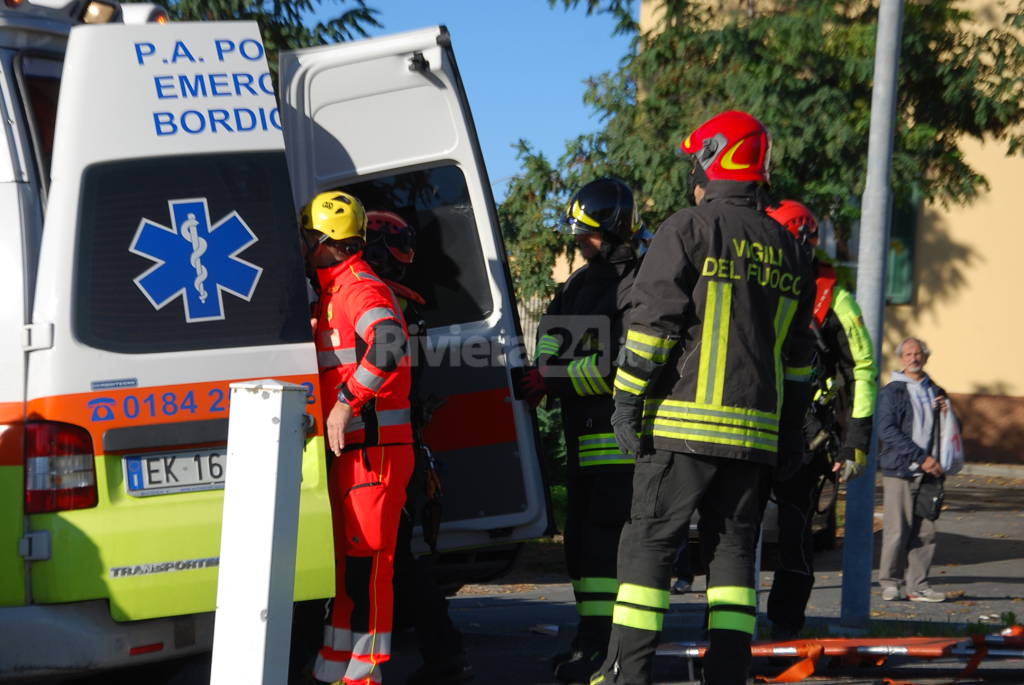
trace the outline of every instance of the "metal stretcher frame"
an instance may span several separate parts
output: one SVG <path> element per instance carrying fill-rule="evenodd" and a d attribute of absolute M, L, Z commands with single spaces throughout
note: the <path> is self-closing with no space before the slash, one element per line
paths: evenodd
<path fill-rule="evenodd" d="M 1009 658 L 1024 659 L 1024 627 L 1017 625 L 1006 629 L 1000 634 L 978 634 L 968 637 L 820 638 L 786 641 L 758 641 L 751 644 L 751 655 L 756 658 L 786 658 L 798 660 L 779 675 L 772 677 L 757 676 L 758 681 L 784 683 L 800 682 L 816 673 L 819 660 L 824 657 L 837 658 L 846 663 L 868 663 L 881 667 L 890 656 L 896 656 L 930 660 L 951 657 L 964 657 L 969 661 L 957 679 L 971 675 L 985 658 Z M 660 645 L 657 654 L 679 656 L 690 659 L 703 659 L 708 646 L 708 642 L 676 642 Z M 907 681 L 898 682 L 892 681 L 892 685 L 913 685 Z"/>

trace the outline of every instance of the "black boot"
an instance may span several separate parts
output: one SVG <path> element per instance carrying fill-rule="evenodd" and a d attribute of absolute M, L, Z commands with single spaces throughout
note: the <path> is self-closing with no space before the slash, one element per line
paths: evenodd
<path fill-rule="evenodd" d="M 599 669 L 605 658 L 611 630 L 611 618 L 607 616 L 587 616 L 581 618 L 576 635 L 572 643 L 572 650 L 569 658 L 553 664 L 555 677 L 562 682 L 573 683 L 588 683 L 590 675 Z"/>
<path fill-rule="evenodd" d="M 599 670 L 606 657 L 606 646 L 598 648 L 584 649 L 574 652 L 572 658 L 562 663 L 555 668 L 554 675 L 560 681 L 567 683 L 589 683 L 591 675 Z"/>
<path fill-rule="evenodd" d="M 568 651 L 559 652 L 552 657 L 550 662 L 553 670 L 557 670 L 559 666 L 575 658 L 578 658 L 581 653 L 573 644 Z"/>

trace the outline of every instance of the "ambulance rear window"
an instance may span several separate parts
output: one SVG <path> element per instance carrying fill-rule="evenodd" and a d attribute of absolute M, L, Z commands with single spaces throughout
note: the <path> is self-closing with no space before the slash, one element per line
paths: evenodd
<path fill-rule="evenodd" d="M 477 227 L 464 175 L 458 167 L 451 165 L 380 178 L 348 186 L 344 189 L 361 199 L 368 211 L 379 210 L 397 212 L 416 230 L 415 258 L 403 283 L 421 294 L 427 303 L 420 310 L 429 328 L 480 321 L 487 318 L 493 310 L 491 292 Z"/>
<path fill-rule="evenodd" d="M 311 339 L 307 291 L 288 176 L 283 152 L 265 152 L 156 158 L 97 164 L 88 169 L 83 180 L 76 254 L 74 331 L 78 340 L 93 347 L 122 353 L 148 353 L 303 342 Z"/>

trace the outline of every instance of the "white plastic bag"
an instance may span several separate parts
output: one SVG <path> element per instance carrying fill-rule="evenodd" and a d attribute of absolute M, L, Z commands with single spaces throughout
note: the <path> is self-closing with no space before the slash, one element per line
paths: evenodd
<path fill-rule="evenodd" d="M 946 475 L 954 475 L 962 470 L 965 460 L 965 456 L 959 421 L 956 416 L 951 401 L 946 398 L 947 410 L 941 413 L 940 443 L 939 456 L 940 465 Z"/>

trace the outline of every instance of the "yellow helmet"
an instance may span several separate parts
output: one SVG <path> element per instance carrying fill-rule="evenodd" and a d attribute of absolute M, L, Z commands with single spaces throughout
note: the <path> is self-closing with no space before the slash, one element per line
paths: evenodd
<path fill-rule="evenodd" d="M 360 238 L 366 241 L 367 229 L 367 218 L 365 210 L 361 202 L 351 194 L 337 190 L 318 193 L 309 204 L 303 208 L 301 215 L 301 224 L 303 229 L 319 232 L 334 240 L 340 241 L 352 238 Z"/>

